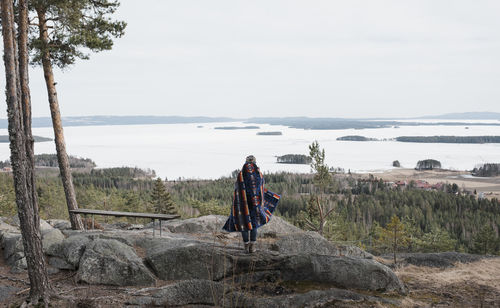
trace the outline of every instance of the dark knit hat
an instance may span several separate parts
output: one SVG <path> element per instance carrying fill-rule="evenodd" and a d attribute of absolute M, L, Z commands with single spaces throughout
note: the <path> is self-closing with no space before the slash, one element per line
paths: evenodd
<path fill-rule="evenodd" d="M 246 162 L 249 163 L 256 163 L 256 158 L 252 155 L 250 155 L 246 157 Z"/>

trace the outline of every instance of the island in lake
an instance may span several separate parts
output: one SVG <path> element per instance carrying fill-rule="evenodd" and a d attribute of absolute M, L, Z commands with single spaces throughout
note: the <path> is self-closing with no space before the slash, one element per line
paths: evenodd
<path fill-rule="evenodd" d="M 40 142 L 53 141 L 53 139 L 39 136 L 33 136 L 35 142 Z M 0 143 L 6 143 L 10 142 L 9 140 L 9 136 L 7 135 L 0 135 Z"/>
<path fill-rule="evenodd" d="M 378 139 L 365 137 L 364 136 L 354 135 L 350 135 L 348 136 L 339 137 L 335 140 L 342 141 L 379 141 Z"/>
<path fill-rule="evenodd" d="M 260 129 L 260 127 L 258 126 L 228 126 L 225 126 L 221 127 L 216 127 L 213 129 L 226 130 L 234 130 L 251 129 Z"/>
<path fill-rule="evenodd" d="M 309 156 L 301 154 L 288 154 L 281 156 L 277 156 L 277 163 L 292 164 L 309 164 L 312 162 L 312 158 Z"/>
<path fill-rule="evenodd" d="M 258 132 L 257 135 L 273 136 L 276 135 L 282 135 L 282 132 L 280 131 L 272 131 L 268 132 Z"/>

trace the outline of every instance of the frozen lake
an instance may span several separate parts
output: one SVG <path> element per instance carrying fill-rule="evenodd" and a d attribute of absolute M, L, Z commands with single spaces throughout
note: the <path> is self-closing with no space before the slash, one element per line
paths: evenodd
<path fill-rule="evenodd" d="M 392 161 L 399 160 L 403 167 L 414 168 L 418 160 L 430 158 L 440 160 L 444 168 L 463 170 L 470 170 L 477 164 L 489 162 L 500 163 L 500 144 L 441 144 L 407 143 L 391 141 L 372 141 L 366 142 L 336 141 L 337 137 L 349 135 L 360 135 L 371 138 L 381 139 L 402 136 L 427 136 L 444 135 L 467 136 L 493 135 L 500 136 L 500 126 L 471 126 L 467 129 L 463 126 L 403 126 L 396 128 L 325 130 L 307 130 L 261 124 L 252 124 L 239 122 L 225 123 L 142 125 L 65 127 L 65 135 L 68 154 L 94 160 L 99 167 L 112 167 L 127 166 L 154 169 L 159 176 L 170 179 L 185 178 L 211 179 L 229 175 L 232 171 L 241 167 L 247 155 L 252 154 L 256 156 L 258 164 L 263 172 L 287 171 L 302 172 L 310 172 L 309 165 L 298 165 L 276 164 L 276 156 L 287 154 L 308 154 L 308 146 L 316 139 L 326 152 L 326 163 L 331 167 L 339 167 L 356 172 L 379 172 L 392 169 Z M 35 154 L 48 153 L 55 153 L 55 146 L 53 142 L 35 143 Z M 54 138 L 52 128 L 33 128 L 34 135 Z M 232 130 L 220 130 L 213 127 L 228 126 L 247 126 L 256 125 L 260 129 Z M 8 159 L 10 155 L 8 143 L 0 143 L 0 160 Z M 282 136 L 262 136 L 255 133 L 265 131 L 282 131 Z M 7 135 L 7 129 L 0 129 L 0 135 Z"/>

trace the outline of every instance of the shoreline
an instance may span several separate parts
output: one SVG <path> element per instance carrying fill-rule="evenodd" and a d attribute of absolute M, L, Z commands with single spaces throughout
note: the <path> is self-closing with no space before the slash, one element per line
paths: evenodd
<path fill-rule="evenodd" d="M 377 173 L 351 173 L 355 177 L 368 177 L 370 174 L 378 178 L 382 178 L 383 180 L 392 182 L 401 181 L 421 180 L 426 181 L 430 184 L 445 183 L 455 183 L 462 189 L 466 189 L 472 191 L 476 190 L 478 194 L 481 192 L 488 198 L 500 198 L 500 176 L 494 177 L 473 177 L 470 175 L 470 171 L 460 170 L 446 170 L 442 169 L 421 171 L 408 168 L 397 168 Z"/>

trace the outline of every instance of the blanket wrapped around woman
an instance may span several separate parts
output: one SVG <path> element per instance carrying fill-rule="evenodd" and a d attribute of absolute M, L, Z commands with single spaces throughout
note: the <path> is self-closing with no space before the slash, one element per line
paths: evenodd
<path fill-rule="evenodd" d="M 271 218 L 281 196 L 272 192 L 264 188 L 264 179 L 262 174 L 256 164 L 247 162 L 239 173 L 235 185 L 231 213 L 223 228 L 225 230 L 229 232 L 242 231 L 248 231 L 266 224 Z"/>

